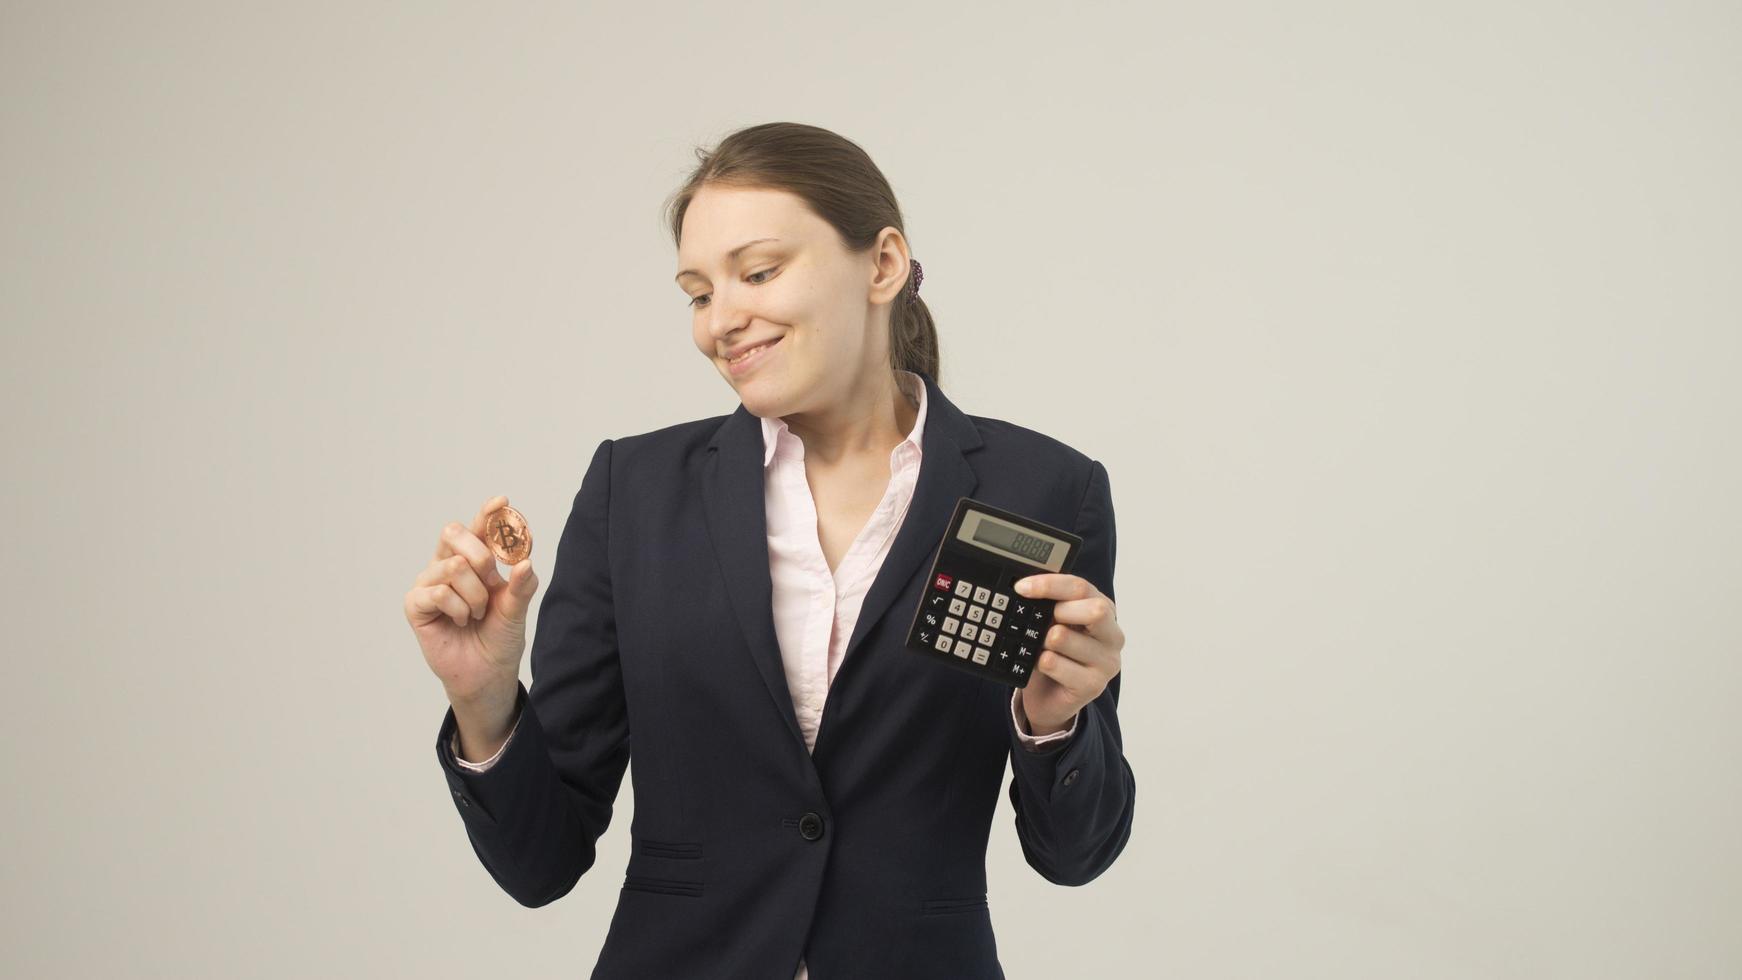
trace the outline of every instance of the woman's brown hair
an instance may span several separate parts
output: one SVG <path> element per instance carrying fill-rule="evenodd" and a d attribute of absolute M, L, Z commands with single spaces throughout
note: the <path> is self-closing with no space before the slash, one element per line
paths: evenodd
<path fill-rule="evenodd" d="M 901 209 L 884 175 L 861 147 L 838 134 L 816 126 L 790 122 L 771 122 L 742 128 L 726 136 L 713 149 L 695 148 L 699 164 L 664 206 L 675 246 L 681 244 L 682 220 L 693 197 L 705 184 L 782 190 L 798 196 L 816 214 L 834 228 L 848 251 L 862 252 L 871 249 L 883 227 L 894 227 L 906 235 Z M 939 355 L 935 323 L 923 299 L 902 294 L 891 306 L 889 346 L 892 369 L 922 372 L 938 382 Z"/>

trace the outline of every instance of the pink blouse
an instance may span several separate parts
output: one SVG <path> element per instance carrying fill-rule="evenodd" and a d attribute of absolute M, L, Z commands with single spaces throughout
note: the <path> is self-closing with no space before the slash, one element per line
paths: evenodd
<path fill-rule="evenodd" d="M 890 477 L 884 497 L 832 573 L 828 566 L 818 538 L 816 507 L 805 476 L 803 443 L 780 418 L 761 418 L 764 439 L 765 508 L 774 623 L 796 716 L 808 748 L 813 750 L 828 689 L 838 670 L 865 595 L 887 555 L 911 501 L 920 466 L 927 405 L 923 379 L 911 371 L 897 371 L 898 380 L 918 412 L 911 433 L 890 452 Z M 1076 718 L 1064 730 L 1044 736 L 1032 736 L 1018 704 L 1020 690 L 1012 690 L 1011 717 L 1021 744 L 1035 752 L 1069 739 L 1076 731 Z M 457 765 L 479 773 L 492 767 L 502 752 L 478 764 L 460 758 L 457 731 L 450 745 Z M 808 971 L 801 958 L 795 980 L 808 980 Z"/>

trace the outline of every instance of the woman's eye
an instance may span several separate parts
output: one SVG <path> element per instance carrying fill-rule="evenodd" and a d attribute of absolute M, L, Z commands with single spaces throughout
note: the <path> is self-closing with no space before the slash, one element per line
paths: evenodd
<path fill-rule="evenodd" d="M 699 308 L 706 305 L 702 301 L 708 298 L 708 294 L 701 294 L 691 300 L 688 305 L 695 308 Z M 746 278 L 753 279 L 757 276 L 761 276 L 770 275 L 778 270 L 778 266 L 768 269 L 749 274 Z M 767 281 L 766 278 L 758 281 L 753 282 L 753 284 L 760 284 Z"/>

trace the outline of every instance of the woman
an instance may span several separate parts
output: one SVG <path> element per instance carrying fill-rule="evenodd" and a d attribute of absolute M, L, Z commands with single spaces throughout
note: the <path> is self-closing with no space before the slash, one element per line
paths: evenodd
<path fill-rule="evenodd" d="M 529 908 L 557 900 L 592 866 L 629 758 L 635 761 L 631 859 L 594 978 L 1002 977 L 986 899 L 985 850 L 1006 759 L 1019 839 L 1027 862 L 1050 881 L 1076 885 L 1097 877 L 1122 851 L 1130 832 L 1135 792 L 1116 713 L 1122 637 L 1113 608 L 1114 518 L 1106 470 L 1095 460 L 1029 428 L 962 413 L 936 387 L 938 347 L 896 203 L 884 176 L 856 144 L 818 127 L 775 122 L 735 132 L 707 155 L 668 206 L 695 343 L 742 400 L 736 412 L 599 443 L 562 532 L 532 651 L 530 691 L 518 681 L 526 615 L 539 582 L 525 559 L 504 580 L 480 535 L 505 496 L 485 501 L 469 527 L 451 522 L 405 600 L 406 614 L 451 703 L 437 736 L 437 755 L 475 852 L 502 889 Z M 1053 598 L 1055 623 L 1026 688 L 1015 689 L 934 663 L 902 647 L 957 500 L 969 496 L 1081 535 L 1077 574 L 1033 575 L 1034 596 Z"/>

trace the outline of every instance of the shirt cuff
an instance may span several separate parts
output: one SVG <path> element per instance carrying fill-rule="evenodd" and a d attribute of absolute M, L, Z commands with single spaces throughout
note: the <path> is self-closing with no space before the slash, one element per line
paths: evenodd
<path fill-rule="evenodd" d="M 1024 713 L 1019 710 L 1020 688 L 1012 691 L 1011 702 L 1011 716 L 1018 738 L 1025 747 L 1036 749 L 1069 739 L 1075 732 L 1081 712 L 1073 716 L 1070 724 L 1066 729 L 1043 736 L 1032 735 Z"/>
<path fill-rule="evenodd" d="M 520 718 L 517 716 L 515 723 L 510 732 L 508 737 L 494 755 L 488 759 L 481 762 L 474 763 L 461 758 L 457 729 L 452 735 L 450 741 L 451 754 L 456 765 L 463 769 L 475 772 L 484 772 L 493 766 L 500 758 L 517 731 Z"/>

